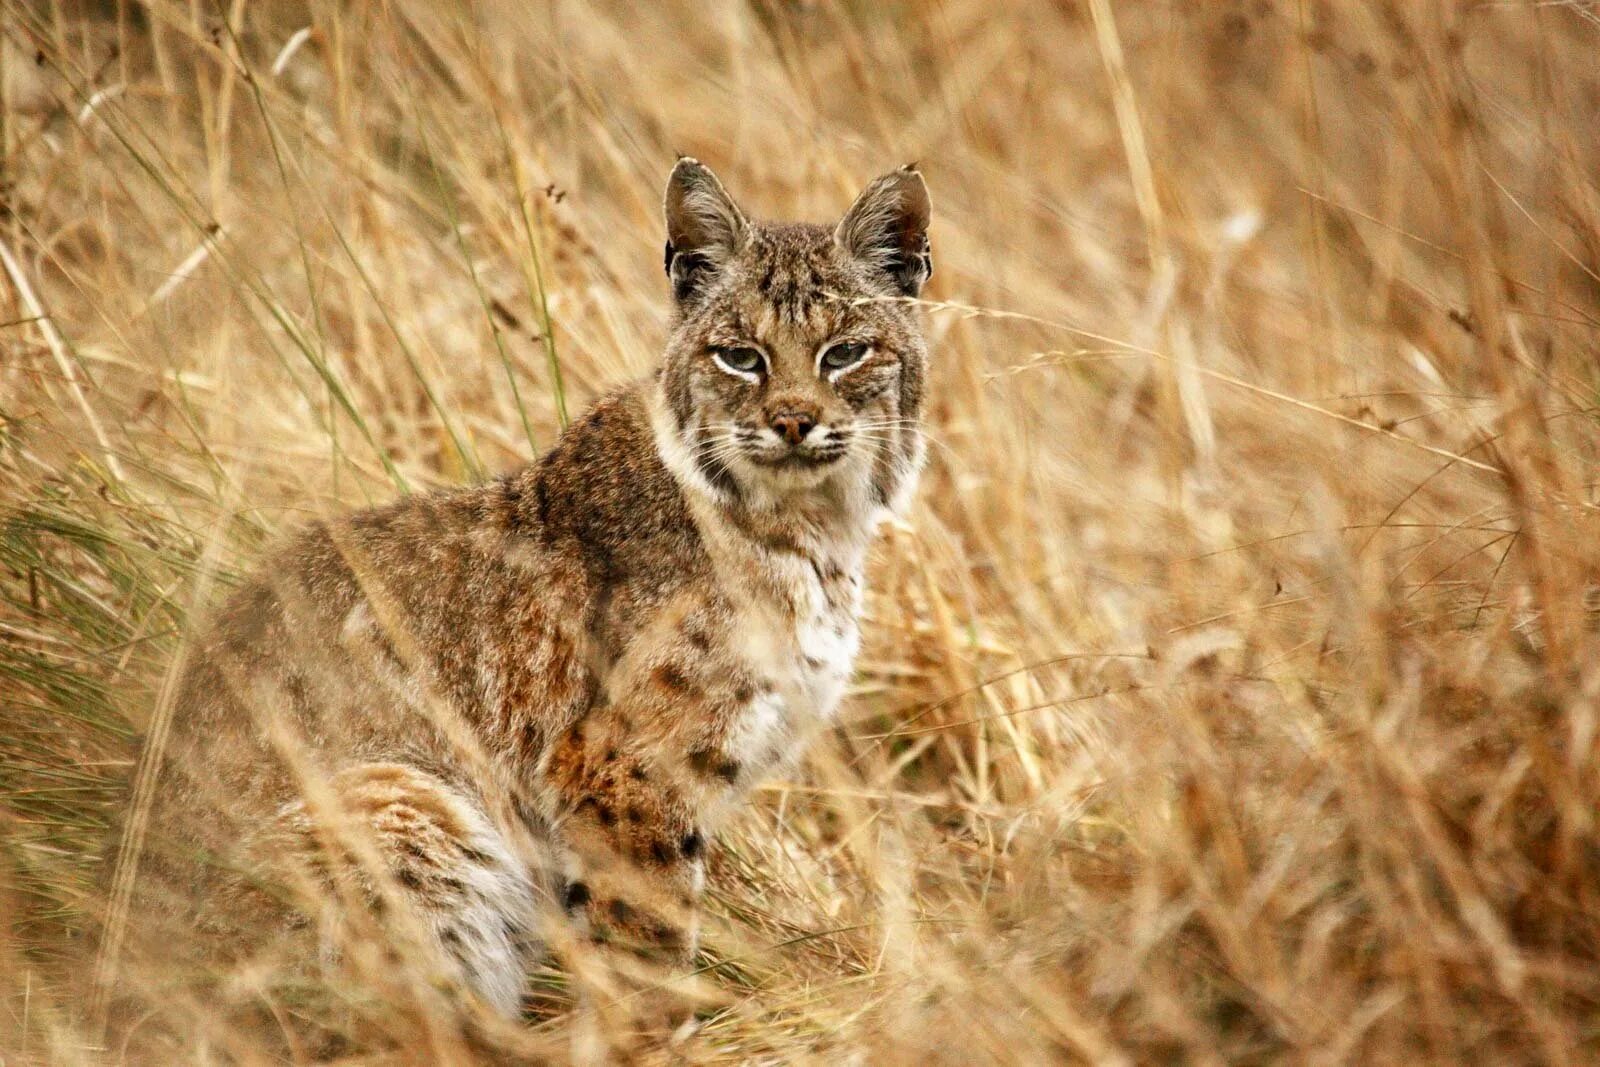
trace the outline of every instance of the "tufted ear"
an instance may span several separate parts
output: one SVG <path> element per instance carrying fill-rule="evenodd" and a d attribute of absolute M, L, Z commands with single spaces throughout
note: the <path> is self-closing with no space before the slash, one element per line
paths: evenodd
<path fill-rule="evenodd" d="M 860 195 L 836 228 L 835 239 L 843 249 L 889 274 L 899 292 L 907 296 L 916 296 L 931 275 L 932 263 L 927 233 L 931 210 L 926 184 L 913 163 L 873 180 Z"/>
<path fill-rule="evenodd" d="M 671 281 L 675 298 L 681 302 L 691 297 L 719 270 L 739 247 L 747 226 L 744 216 L 712 171 L 693 158 L 681 156 L 668 178 L 664 206 L 667 237 L 665 252 L 665 267 Z"/>

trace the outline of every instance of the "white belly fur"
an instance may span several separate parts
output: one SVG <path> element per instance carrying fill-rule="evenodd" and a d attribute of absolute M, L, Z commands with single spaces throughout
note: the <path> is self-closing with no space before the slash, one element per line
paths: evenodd
<path fill-rule="evenodd" d="M 858 612 L 860 600 L 860 581 L 854 577 L 859 562 L 851 559 L 831 602 L 814 567 L 802 559 L 773 560 L 772 567 L 795 610 L 792 614 L 764 598 L 753 598 L 741 606 L 734 631 L 743 657 L 755 676 L 769 682 L 770 690 L 755 696 L 733 730 L 730 747 L 739 759 L 761 765 L 780 763 L 800 747 L 792 743 L 833 717 L 850 677 L 859 644 Z"/>

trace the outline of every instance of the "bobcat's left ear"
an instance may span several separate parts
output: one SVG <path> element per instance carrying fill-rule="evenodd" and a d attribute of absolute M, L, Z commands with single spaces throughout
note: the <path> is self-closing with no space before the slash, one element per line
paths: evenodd
<path fill-rule="evenodd" d="M 732 256 L 742 242 L 747 225 L 745 217 L 711 170 L 693 158 L 681 157 L 670 174 L 666 188 L 664 209 L 667 237 L 665 252 L 665 267 L 673 286 L 674 296 L 681 303 L 698 293 Z"/>
<path fill-rule="evenodd" d="M 932 272 L 931 252 L 927 234 L 932 209 L 926 184 L 913 163 L 873 180 L 859 196 L 835 230 L 835 240 L 846 251 L 886 272 L 902 295 L 916 297 Z"/>

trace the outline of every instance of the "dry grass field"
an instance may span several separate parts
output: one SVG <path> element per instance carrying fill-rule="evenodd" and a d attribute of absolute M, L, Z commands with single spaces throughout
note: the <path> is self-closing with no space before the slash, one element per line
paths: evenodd
<path fill-rule="evenodd" d="M 936 357 L 930 462 L 916 507 L 875 549 L 866 647 L 842 716 L 791 779 L 771 784 L 714 848 L 700 976 L 706 1022 L 673 1056 L 710 1063 L 1600 1063 L 1600 8 L 1583 0 L 1029 0 L 664 2 L 3 0 L 0 63 L 0 1064 L 119 1062 L 88 1024 L 81 974 L 100 858 L 189 625 L 281 535 L 312 516 L 487 477 L 529 461 L 599 391 L 651 368 L 669 313 L 658 197 L 675 152 L 707 160 L 754 213 L 832 219 L 871 175 L 917 159 L 933 193 L 935 278 L 923 295 Z M 559 1058 L 584 1010 L 530 1019 L 527 1039 Z"/>

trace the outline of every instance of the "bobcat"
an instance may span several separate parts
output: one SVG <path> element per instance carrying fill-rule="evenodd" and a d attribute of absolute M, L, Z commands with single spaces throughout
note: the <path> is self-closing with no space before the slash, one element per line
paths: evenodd
<path fill-rule="evenodd" d="M 348 964 L 357 927 L 408 930 L 451 987 L 514 1016 L 530 966 L 548 950 L 545 917 L 565 911 L 581 937 L 680 966 L 696 947 L 695 911 L 708 839 L 751 785 L 792 758 L 838 703 L 857 648 L 864 557 L 878 519 L 910 494 L 925 453 L 919 426 L 928 356 L 911 301 L 930 274 L 928 190 L 911 165 L 874 180 L 835 227 L 750 220 L 706 166 L 683 157 L 665 187 L 666 263 L 676 313 L 659 370 L 597 401 L 537 463 L 485 485 L 425 495 L 310 527 L 226 603 L 184 666 L 165 743 L 146 747 L 156 784 L 132 887 L 128 963 L 187 959 L 216 973 L 218 962 Z"/>

